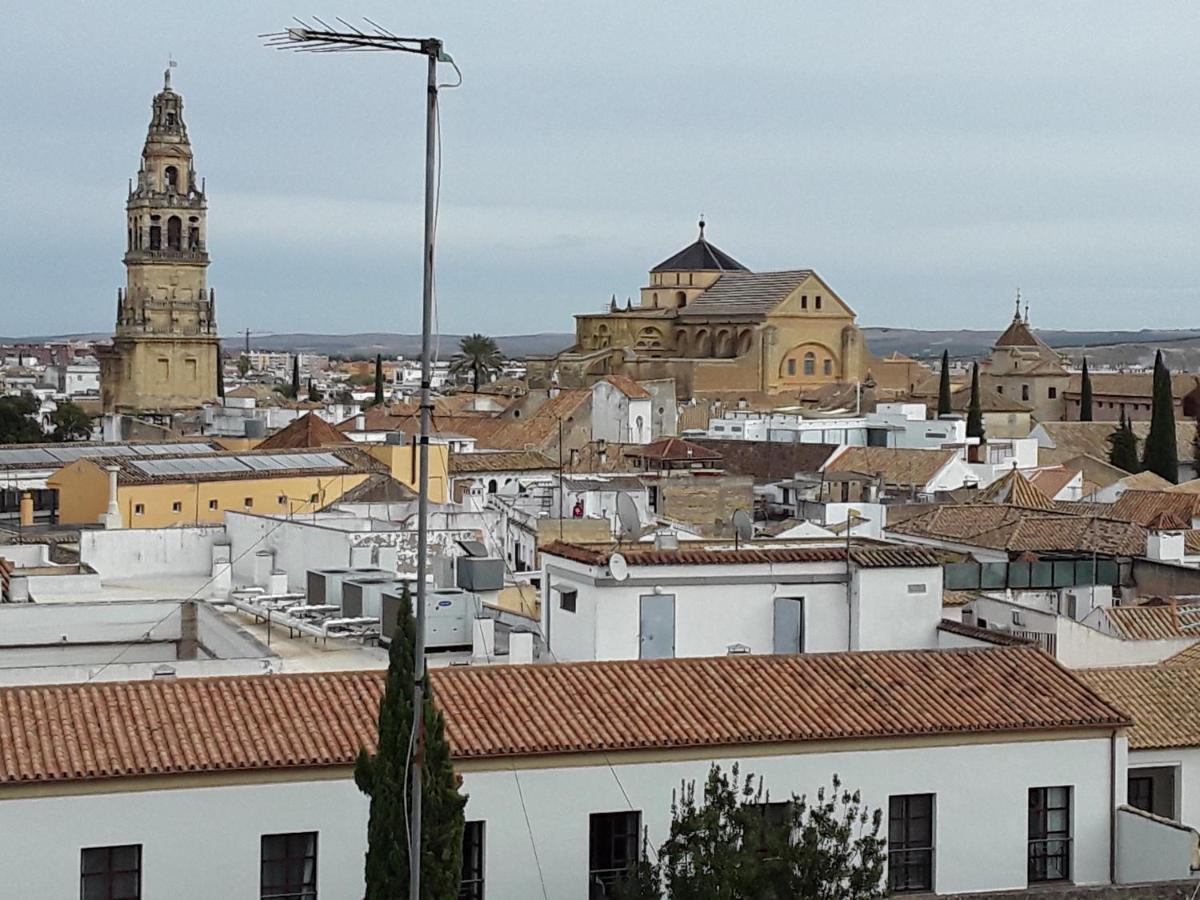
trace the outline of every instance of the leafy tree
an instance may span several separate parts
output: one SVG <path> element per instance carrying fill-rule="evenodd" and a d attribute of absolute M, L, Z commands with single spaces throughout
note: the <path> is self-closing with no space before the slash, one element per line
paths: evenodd
<path fill-rule="evenodd" d="M 36 417 L 41 405 L 29 391 L 19 395 L 0 396 L 0 444 L 9 443 L 32 443 L 44 441 L 46 437 Z"/>
<path fill-rule="evenodd" d="M 293 355 L 292 379 L 290 396 L 294 399 L 300 399 L 301 384 L 298 355 Z"/>
<path fill-rule="evenodd" d="M 1093 421 L 1093 392 L 1088 365 L 1087 358 L 1084 356 L 1082 368 L 1081 383 L 1080 406 L 1080 421 Z"/>
<path fill-rule="evenodd" d="M 397 614 L 397 621 L 389 652 L 389 666 L 378 718 L 377 750 L 373 755 L 361 748 L 355 766 L 355 784 L 371 798 L 368 826 L 368 847 L 365 860 L 366 900 L 408 900 L 409 852 L 407 837 L 408 808 L 406 804 L 413 719 L 412 689 L 415 663 L 415 624 L 410 596 L 406 586 Z M 427 691 L 423 713 L 423 746 L 412 747 L 412 754 L 421 753 L 424 760 L 422 791 L 421 900 L 443 900 L 457 896 L 461 876 L 465 797 L 459 793 L 457 780 L 452 768 L 442 718 Z"/>
<path fill-rule="evenodd" d="M 948 350 L 944 350 L 941 363 L 937 412 L 938 416 L 950 415 L 952 411 L 951 402 L 951 391 L 950 370 Z"/>
<path fill-rule="evenodd" d="M 660 846 L 654 865 L 644 858 L 632 868 L 615 895 L 626 900 L 647 900 L 664 895 L 672 900 L 790 900 L 794 898 L 820 898 L 824 900 L 870 900 L 886 896 L 882 884 L 886 858 L 884 839 L 879 836 L 883 812 L 864 807 L 859 793 L 845 789 L 835 774 L 831 789 L 819 788 L 814 801 L 793 794 L 784 804 L 771 804 L 761 781 L 750 774 L 740 780 L 736 764 L 728 776 L 713 764 L 698 801 L 695 783 L 684 784 L 672 804 L 672 822 L 668 839 Z"/>
<path fill-rule="evenodd" d="M 1143 449 L 1143 468 L 1153 472 L 1173 483 L 1178 481 L 1178 452 L 1175 426 L 1173 392 L 1170 374 L 1163 361 L 1161 351 L 1157 351 L 1155 360 L 1150 428 Z"/>
<path fill-rule="evenodd" d="M 478 333 L 462 337 L 458 352 L 450 362 L 449 372 L 455 376 L 470 375 L 473 392 L 478 392 L 481 382 L 485 383 L 502 370 L 504 358 L 494 339 Z"/>
<path fill-rule="evenodd" d="M 224 377 L 224 356 L 222 351 L 218 349 L 216 368 L 217 394 L 219 398 L 224 398 L 225 394 Z"/>
<path fill-rule="evenodd" d="M 244 379 L 252 368 L 248 357 L 244 353 L 238 357 L 236 365 L 239 376 Z"/>
<path fill-rule="evenodd" d="M 62 442 L 86 440 L 92 436 L 93 418 L 80 407 L 69 401 L 65 401 L 58 404 L 57 408 L 51 415 L 50 419 L 53 429 L 51 436 L 54 441 Z"/>
<path fill-rule="evenodd" d="M 1137 440 L 1130 423 L 1122 408 L 1119 425 L 1107 438 L 1109 445 L 1109 462 L 1116 467 L 1131 473 L 1141 471 L 1138 454 Z"/>
<path fill-rule="evenodd" d="M 323 399 L 323 395 L 321 391 L 314 386 L 313 380 L 310 376 L 308 380 L 308 400 L 311 402 L 318 402 Z"/>
<path fill-rule="evenodd" d="M 966 423 L 966 436 L 978 438 L 982 441 L 985 437 L 981 406 L 981 400 L 978 362 L 972 364 L 971 390 Z"/>
<path fill-rule="evenodd" d="M 382 358 L 381 354 L 377 354 L 375 362 L 374 381 L 374 404 L 378 405 L 384 403 L 384 379 L 382 365 Z"/>

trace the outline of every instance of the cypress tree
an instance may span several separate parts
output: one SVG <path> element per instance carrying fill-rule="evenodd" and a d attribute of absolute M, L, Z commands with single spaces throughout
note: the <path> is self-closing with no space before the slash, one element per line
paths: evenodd
<path fill-rule="evenodd" d="M 937 412 L 939 416 L 950 415 L 952 411 L 951 406 L 951 389 L 948 350 L 944 350 L 941 363 Z"/>
<path fill-rule="evenodd" d="M 971 390 L 966 423 L 966 436 L 971 437 L 977 437 L 982 442 L 985 436 L 982 415 L 978 362 L 972 364 Z"/>
<path fill-rule="evenodd" d="M 415 662 L 415 622 L 410 594 L 406 585 L 398 610 L 396 626 L 389 650 L 389 666 L 378 718 L 377 752 L 373 755 L 361 748 L 355 766 L 356 786 L 371 798 L 368 825 L 368 846 L 365 861 L 365 900 L 407 900 L 410 871 L 407 838 L 407 788 L 409 780 L 409 749 L 413 720 L 412 688 Z M 422 900 L 441 900 L 456 897 L 461 879 L 465 797 L 459 793 L 449 754 L 442 715 L 433 706 L 431 693 L 427 690 L 424 708 L 424 746 L 412 750 L 423 753 L 421 874 Z"/>
<path fill-rule="evenodd" d="M 1143 467 L 1174 483 L 1178 481 L 1178 457 L 1171 378 L 1162 358 L 1162 353 L 1158 351 L 1155 359 L 1150 429 L 1144 446 Z"/>
<path fill-rule="evenodd" d="M 377 354 L 375 365 L 374 398 L 374 404 L 382 404 L 384 401 L 384 384 L 381 354 Z"/>
<path fill-rule="evenodd" d="M 225 389 L 223 371 L 224 359 L 222 350 L 218 350 L 216 370 L 217 394 L 219 398 L 225 398 Z"/>
<path fill-rule="evenodd" d="M 1192 441 L 1192 454 L 1194 470 L 1200 475 L 1200 418 L 1198 418 L 1195 423 Z"/>
<path fill-rule="evenodd" d="M 1086 356 L 1083 360 L 1081 380 L 1080 405 L 1080 413 L 1079 420 L 1088 422 L 1093 421 L 1093 394 L 1088 365 Z"/>
<path fill-rule="evenodd" d="M 1132 431 L 1131 426 L 1122 409 L 1119 425 L 1109 436 L 1107 440 L 1110 446 L 1109 453 L 1109 462 L 1116 467 L 1128 472 L 1133 473 L 1141 470 L 1138 457 L 1136 438 Z"/>
<path fill-rule="evenodd" d="M 292 399 L 300 399 L 300 379 L 298 355 L 293 355 L 293 363 L 291 393 Z"/>

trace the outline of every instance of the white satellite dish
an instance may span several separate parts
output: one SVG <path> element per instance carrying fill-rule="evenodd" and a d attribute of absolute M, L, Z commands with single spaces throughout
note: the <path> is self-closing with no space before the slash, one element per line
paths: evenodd
<path fill-rule="evenodd" d="M 616 508 L 619 525 L 619 535 L 621 540 L 636 540 L 641 535 L 641 522 L 636 503 L 628 493 L 622 491 L 616 493 Z"/>
<path fill-rule="evenodd" d="M 629 575 L 628 562 L 622 554 L 618 553 L 613 553 L 610 557 L 608 565 L 611 575 L 616 581 L 621 582 L 627 579 Z"/>
<path fill-rule="evenodd" d="M 754 534 L 754 529 L 753 520 L 745 510 L 739 509 L 734 512 L 732 518 L 732 522 L 735 538 L 735 545 L 741 541 L 749 541 L 753 540 Z"/>

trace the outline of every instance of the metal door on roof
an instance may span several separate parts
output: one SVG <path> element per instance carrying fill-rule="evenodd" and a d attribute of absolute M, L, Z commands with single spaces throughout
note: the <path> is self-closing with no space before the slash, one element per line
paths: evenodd
<path fill-rule="evenodd" d="M 777 654 L 789 654 L 802 653 L 804 649 L 804 598 L 775 597 L 774 602 L 774 620 L 773 651 Z"/>
<path fill-rule="evenodd" d="M 650 594 L 640 596 L 640 642 L 639 657 L 643 659 L 673 658 L 675 654 L 675 594 Z"/>

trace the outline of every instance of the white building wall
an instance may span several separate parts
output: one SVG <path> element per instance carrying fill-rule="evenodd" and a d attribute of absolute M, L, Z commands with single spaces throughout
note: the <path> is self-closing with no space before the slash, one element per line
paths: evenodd
<path fill-rule="evenodd" d="M 938 646 L 937 626 L 942 613 L 942 568 L 938 566 L 921 569 L 856 569 L 854 575 L 853 607 L 854 649 L 863 650 L 933 648 Z"/>
<path fill-rule="evenodd" d="M 1029 787 L 1073 785 L 1074 882 L 1082 885 L 1107 882 L 1110 810 L 1109 739 L 1098 737 L 1089 739 L 913 747 L 839 752 L 807 752 L 789 756 L 713 756 L 726 771 L 736 761 L 743 772 L 762 776 L 773 798 L 793 792 L 812 794 L 836 773 L 848 787 L 861 790 L 865 804 L 885 809 L 890 794 L 935 793 L 935 887 L 938 893 L 1025 888 Z M 611 765 L 463 772 L 464 790 L 469 796 L 465 818 L 485 821 L 487 896 L 510 898 L 543 896 L 534 846 L 549 898 L 586 898 L 589 814 L 640 809 L 651 847 L 657 847 L 668 835 L 672 794 L 686 781 L 704 782 L 710 760 L 622 763 L 620 756 L 610 756 Z M 525 828 L 521 808 L 528 812 L 529 826 Z"/>
<path fill-rule="evenodd" d="M 1200 828 L 1200 747 L 1180 747 L 1174 748 L 1139 750 L 1131 749 L 1128 754 L 1128 766 L 1131 771 L 1139 767 L 1172 767 L 1176 769 L 1176 790 L 1175 805 L 1178 820 L 1189 826 Z"/>
<path fill-rule="evenodd" d="M 258 897 L 262 834 L 318 831 L 318 896 L 325 899 L 362 897 L 368 800 L 348 777 L 337 780 L 9 799 L 0 791 L 0 831 L 5 837 L 5 852 L 0 855 L 0 883 L 7 898 L 78 898 L 82 848 L 130 844 L 142 844 L 142 897 L 178 900 Z"/>
<path fill-rule="evenodd" d="M 80 561 L 92 567 L 104 578 L 203 575 L 210 575 L 212 564 L 212 546 L 225 541 L 225 529 L 221 526 L 185 526 L 154 529 L 84 530 L 80 532 Z"/>

